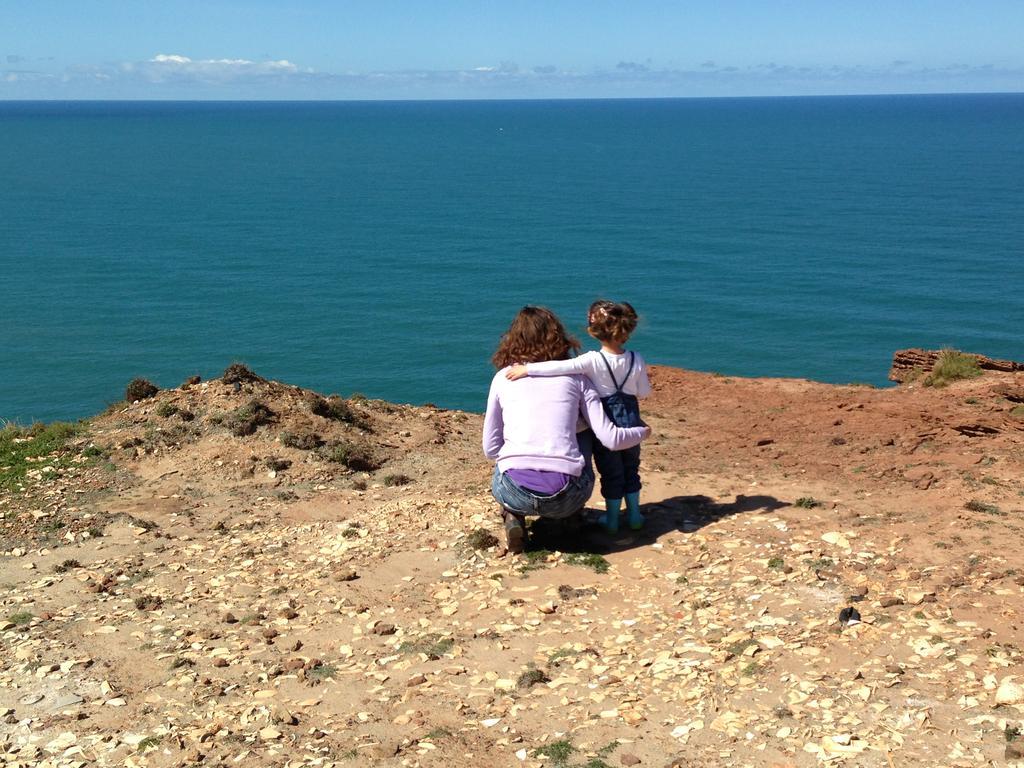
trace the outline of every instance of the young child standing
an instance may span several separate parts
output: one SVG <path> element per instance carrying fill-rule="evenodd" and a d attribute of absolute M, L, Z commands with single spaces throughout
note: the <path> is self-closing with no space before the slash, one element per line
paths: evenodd
<path fill-rule="evenodd" d="M 552 376 L 584 373 L 599 393 L 610 420 L 621 428 L 641 425 L 637 399 L 646 397 L 651 391 L 645 362 L 640 355 L 632 351 L 627 352 L 624 347 L 637 325 L 638 316 L 629 303 L 598 300 L 591 305 L 588 312 L 588 333 L 601 343 L 601 350 L 588 352 L 575 358 L 512 366 L 506 373 L 507 378 L 514 380 L 527 376 Z M 617 451 L 610 450 L 594 439 L 594 458 L 601 477 L 601 492 L 607 508 L 602 522 L 609 533 L 618 532 L 622 504 L 625 500 L 630 529 L 641 529 L 645 521 L 639 509 L 641 482 L 639 471 L 640 455 L 639 446 Z"/>

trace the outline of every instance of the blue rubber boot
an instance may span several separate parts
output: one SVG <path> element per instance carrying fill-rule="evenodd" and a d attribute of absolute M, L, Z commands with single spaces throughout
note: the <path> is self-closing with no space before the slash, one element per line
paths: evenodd
<path fill-rule="evenodd" d="M 617 533 L 619 529 L 619 518 L 622 499 L 605 499 L 606 513 L 600 518 L 600 522 L 608 533 Z"/>
<path fill-rule="evenodd" d="M 640 513 L 639 504 L 639 492 L 625 494 L 625 499 L 628 512 L 628 523 L 631 530 L 640 530 L 645 525 L 645 517 Z"/>

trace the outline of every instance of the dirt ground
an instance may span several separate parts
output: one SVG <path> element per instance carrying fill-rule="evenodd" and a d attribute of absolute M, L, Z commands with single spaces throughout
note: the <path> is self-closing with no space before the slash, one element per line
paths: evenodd
<path fill-rule="evenodd" d="M 74 440 L 69 461 L 42 459 L 21 488 L 0 494 L 0 750 L 8 766 L 581 766 L 931 766 L 1022 765 L 1024 714 L 1024 413 L 1024 374 L 991 374 L 944 388 L 831 386 L 799 380 L 743 379 L 656 368 L 644 413 L 655 433 L 643 448 L 645 530 L 609 537 L 592 524 L 577 532 L 536 527 L 526 556 L 506 555 L 480 444 L 481 415 L 358 399 L 325 401 L 293 386 L 261 381 L 199 383 L 111 409 Z"/>

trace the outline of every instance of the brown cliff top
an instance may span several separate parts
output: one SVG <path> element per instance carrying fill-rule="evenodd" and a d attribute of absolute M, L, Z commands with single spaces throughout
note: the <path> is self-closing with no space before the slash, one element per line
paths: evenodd
<path fill-rule="evenodd" d="M 1 745 L 14 764 L 86 764 L 331 765 L 665 765 L 812 766 L 827 758 L 869 766 L 971 766 L 1004 759 L 1024 712 L 1017 683 L 1024 681 L 1024 559 L 1019 546 L 1024 507 L 1024 373 L 992 373 L 940 389 L 911 385 L 890 389 L 717 376 L 657 367 L 644 413 L 655 433 L 642 452 L 647 529 L 610 538 L 594 527 L 575 536 L 539 531 L 533 554 L 510 558 L 484 534 L 501 535 L 479 446 L 481 415 L 365 400 L 328 400 L 286 384 L 254 380 L 204 382 L 113 409 L 71 439 L 67 453 L 33 462 L 21 489 L 0 491 L 3 534 L 0 685 Z M 857 609 L 861 624 L 838 624 L 844 608 Z"/>

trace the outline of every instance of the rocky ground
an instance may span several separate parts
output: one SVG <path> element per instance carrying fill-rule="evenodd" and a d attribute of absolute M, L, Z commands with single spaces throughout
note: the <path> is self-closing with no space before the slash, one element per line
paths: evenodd
<path fill-rule="evenodd" d="M 610 538 L 593 525 L 579 532 L 537 529 L 526 556 L 505 555 L 479 444 L 481 415 L 356 399 L 332 400 L 240 372 L 112 408 L 69 437 L 63 450 L 33 459 L 23 478 L 0 491 L 0 750 L 9 766 L 358 766 L 809 766 L 832 762 L 860 766 L 1011 766 L 1024 748 L 1024 554 L 1024 374 L 990 374 L 941 389 L 840 387 L 795 380 L 746 380 L 660 368 L 645 413 L 655 433 L 644 449 L 646 530 Z"/>

